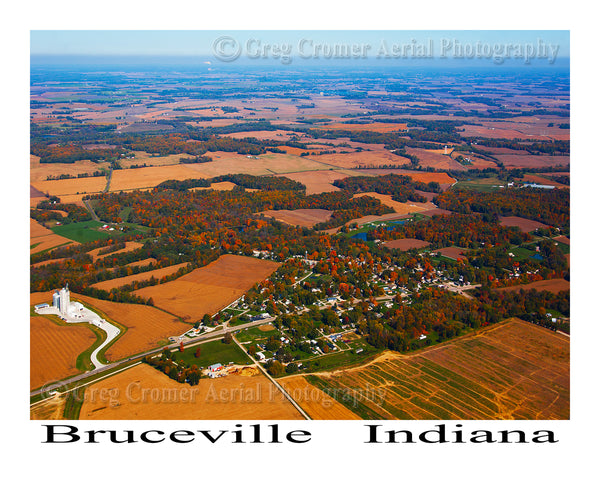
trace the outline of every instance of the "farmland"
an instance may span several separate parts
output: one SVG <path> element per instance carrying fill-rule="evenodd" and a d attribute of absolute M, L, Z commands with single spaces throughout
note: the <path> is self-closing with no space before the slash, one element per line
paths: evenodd
<path fill-rule="evenodd" d="M 568 338 L 518 320 L 511 320 L 471 335 L 411 355 L 385 354 L 369 364 L 351 369 L 306 376 L 308 382 L 323 389 L 356 391 L 356 396 L 341 401 L 351 410 L 366 419 L 569 419 L 569 343 Z M 367 387 L 373 392 L 372 396 L 359 394 Z"/>
<path fill-rule="evenodd" d="M 337 400 L 327 393 L 313 386 L 302 376 L 295 376 L 291 377 L 287 377 L 279 381 L 286 391 L 301 407 L 313 420 L 356 420 L 361 418 L 346 407 Z"/>
<path fill-rule="evenodd" d="M 509 227 L 516 227 L 525 232 L 530 232 L 535 230 L 539 228 L 547 228 L 547 225 L 536 221 L 514 216 L 508 217 L 500 217 L 500 221 L 501 225 Z"/>
<path fill-rule="evenodd" d="M 105 356 L 107 360 L 113 361 L 125 358 L 139 352 L 149 350 L 158 346 L 170 336 L 180 335 L 190 327 L 177 320 L 174 316 L 150 306 L 142 305 L 117 303 L 77 294 L 72 298 L 79 299 L 95 308 L 107 317 L 117 322 L 126 328 L 125 333 L 107 349 Z"/>
<path fill-rule="evenodd" d="M 260 212 L 258 213 L 289 224 L 307 227 L 311 227 L 318 223 L 327 221 L 331 217 L 332 211 L 321 209 L 299 209 L 295 210 L 271 210 Z"/>
<path fill-rule="evenodd" d="M 61 236 L 46 228 L 33 219 L 30 219 L 30 254 L 32 254 L 43 251 L 48 249 L 52 249 L 58 246 L 73 243 L 71 239 Z"/>
<path fill-rule="evenodd" d="M 354 199 L 365 195 L 378 199 L 383 204 L 393 208 L 395 212 L 402 214 L 417 212 L 430 209 L 434 207 L 431 203 L 411 202 L 399 202 L 392 200 L 391 195 L 385 195 L 373 192 L 368 192 L 364 193 L 354 194 Z"/>
<path fill-rule="evenodd" d="M 417 248 L 422 248 L 428 246 L 429 242 L 424 241 L 416 239 L 405 238 L 403 239 L 399 239 L 391 241 L 385 242 L 385 246 L 389 248 L 403 250 L 401 251 L 406 251 L 410 249 Z"/>
<path fill-rule="evenodd" d="M 205 368 L 213 364 L 220 363 L 226 366 L 230 361 L 237 365 L 250 365 L 252 362 L 244 352 L 234 343 L 226 344 L 219 340 L 203 343 L 196 347 L 191 347 L 186 349 L 182 352 L 177 353 L 177 362 L 184 362 L 189 365 L 196 365 Z M 196 349 L 199 349 L 199 353 L 196 358 Z"/>
<path fill-rule="evenodd" d="M 85 350 L 92 346 L 96 340 L 96 335 L 85 325 L 60 325 L 45 317 L 36 315 L 30 317 L 30 388 L 40 387 L 46 383 L 79 373 L 81 371 L 77 367 L 77 357 Z M 51 294 L 47 295 L 51 298 Z"/>
<path fill-rule="evenodd" d="M 248 420 L 302 420 L 302 416 L 263 375 L 249 376 L 230 375 L 226 377 L 214 379 L 202 379 L 198 385 L 194 387 L 171 380 L 167 376 L 148 365 L 141 364 L 99 382 L 87 388 L 79 420 L 227 420 L 231 419 Z M 100 392 L 109 392 L 109 395 L 100 396 Z"/>
<path fill-rule="evenodd" d="M 158 280 L 164 277 L 175 273 L 180 269 L 185 267 L 189 264 L 187 262 L 149 271 L 104 281 L 92 285 L 93 287 L 104 290 L 109 291 L 116 288 L 136 282 L 140 282 L 154 278 Z"/>
<path fill-rule="evenodd" d="M 535 289 L 538 290 L 543 290 L 552 292 L 557 293 L 561 291 L 570 290 L 570 282 L 563 279 L 553 279 L 549 280 L 543 280 L 525 284 L 516 285 L 508 287 L 500 288 L 496 290 L 503 291 L 519 291 L 522 289 L 526 291 Z"/>
<path fill-rule="evenodd" d="M 198 320 L 206 313 L 213 314 L 239 297 L 257 282 L 262 280 L 276 270 L 279 264 L 275 262 L 260 260 L 254 258 L 231 255 L 224 255 L 214 262 L 206 266 L 195 270 L 173 281 L 154 286 L 146 287 L 135 292 L 145 298 L 153 298 L 156 306 L 184 319 L 192 322 Z"/>

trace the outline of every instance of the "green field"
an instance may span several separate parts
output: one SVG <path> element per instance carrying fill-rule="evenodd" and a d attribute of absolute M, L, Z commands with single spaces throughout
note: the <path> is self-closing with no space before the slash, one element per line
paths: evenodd
<path fill-rule="evenodd" d="M 105 224 L 98 221 L 90 220 L 88 221 L 55 226 L 50 229 L 55 233 L 69 239 L 82 243 L 113 237 L 109 232 L 98 230 Z"/>
<path fill-rule="evenodd" d="M 500 180 L 495 176 L 487 178 L 480 178 L 468 181 L 461 181 L 457 182 L 453 188 L 460 188 L 479 191 L 484 192 L 494 192 L 498 191 L 500 186 L 506 187 L 507 182 Z"/>
<path fill-rule="evenodd" d="M 66 238 L 82 243 L 103 239 L 120 236 L 124 234 L 146 234 L 149 228 L 130 223 L 126 223 L 120 224 L 130 228 L 125 232 L 123 232 L 116 228 L 112 231 L 104 230 L 100 229 L 106 223 L 92 220 L 80 222 L 50 227 L 53 232 Z"/>
<path fill-rule="evenodd" d="M 248 365 L 252 363 L 248 356 L 234 343 L 226 344 L 219 340 L 214 341 L 193 346 L 187 347 L 183 353 L 176 350 L 176 363 L 181 361 L 191 365 L 197 365 L 200 367 L 205 368 L 212 364 L 219 363 L 226 365 L 230 362 L 243 365 Z M 193 355 L 198 347 L 201 351 L 200 356 L 197 358 Z"/>
<path fill-rule="evenodd" d="M 277 329 L 269 331 L 263 331 L 259 330 L 259 327 L 252 327 L 246 330 L 241 330 L 235 335 L 238 341 L 242 343 L 250 341 L 255 341 L 259 339 L 262 341 L 266 341 L 269 337 L 274 336 L 279 337 L 280 333 Z"/>

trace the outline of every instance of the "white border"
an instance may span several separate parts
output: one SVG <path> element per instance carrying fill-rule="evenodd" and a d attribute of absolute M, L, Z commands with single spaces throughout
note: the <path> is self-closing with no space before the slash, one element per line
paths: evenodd
<path fill-rule="evenodd" d="M 11 400 L 3 409 L 5 420 L 1 435 L 6 460 L 25 474 L 53 478 L 75 475 L 96 478 L 122 475 L 203 475 L 302 478 L 359 478 L 383 475 L 455 478 L 503 478 L 512 473 L 517 479 L 531 476 L 561 479 L 577 471 L 594 471 L 595 434 L 597 393 L 595 362 L 597 306 L 591 302 L 597 265 L 594 239 L 586 237 L 586 217 L 596 218 L 591 209 L 598 200 L 592 195 L 597 191 L 596 142 L 597 118 L 592 115 L 597 104 L 595 64 L 597 27 L 592 23 L 593 13 L 558 1 L 535 2 L 507 1 L 488 6 L 480 2 L 341 2 L 305 1 L 286 6 L 278 2 L 128 2 L 110 0 L 88 4 L 78 1 L 30 2 L 17 8 L 17 14 L 7 14 L 2 34 L 4 49 L 3 90 L 6 106 L 2 117 L 4 172 L 2 189 L 5 232 L 3 242 L 5 257 L 9 258 L 2 285 L 17 305 L 28 305 L 28 277 L 21 259 L 27 257 L 28 233 L 28 166 L 29 29 L 373 29 L 552 29 L 571 30 L 572 86 L 572 216 L 573 220 L 572 289 L 573 338 L 572 343 L 572 420 L 557 422 L 536 422 L 536 428 L 552 428 L 562 441 L 554 446 L 503 445 L 362 445 L 362 422 L 310 422 L 314 440 L 308 444 L 289 448 L 276 445 L 231 445 L 210 449 L 197 442 L 182 446 L 161 444 L 151 452 L 139 444 L 129 446 L 101 445 L 44 446 L 39 443 L 43 434 L 37 423 L 29 421 L 25 394 L 28 390 L 28 370 L 23 358 L 23 345 L 27 343 L 27 327 L 12 334 L 5 354 L 4 400 Z M 156 422 L 105 422 L 109 428 L 156 428 Z M 479 428 L 493 429 L 518 427 L 522 422 L 476 422 Z M 14 308 L 4 319 L 6 323 L 24 320 L 21 309 Z M 190 422 L 166 422 L 165 429 L 197 427 Z M 203 426 L 221 429 L 237 422 L 202 422 Z M 402 422 L 397 428 L 421 429 L 424 422 Z M 18 165 L 18 182 L 13 181 L 14 165 Z M 299 428 L 307 428 L 303 422 L 291 422 Z M 99 422 L 91 422 L 90 428 L 100 428 Z M 77 422 L 81 429 L 89 422 Z"/>

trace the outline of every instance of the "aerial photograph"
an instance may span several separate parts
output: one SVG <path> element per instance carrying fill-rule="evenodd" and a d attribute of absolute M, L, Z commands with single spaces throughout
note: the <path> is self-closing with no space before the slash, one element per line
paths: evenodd
<path fill-rule="evenodd" d="M 562 30 L 494 31 L 270 31 L 34 30 L 30 31 L 29 176 L 30 420 L 570 420 L 570 32 Z"/>

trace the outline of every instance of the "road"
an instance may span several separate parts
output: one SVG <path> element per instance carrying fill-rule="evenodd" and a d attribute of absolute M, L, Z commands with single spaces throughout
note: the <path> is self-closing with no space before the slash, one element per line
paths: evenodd
<path fill-rule="evenodd" d="M 148 355 L 159 353 L 166 347 L 163 346 L 141 353 L 132 356 L 121 360 L 72 377 L 64 380 L 58 380 L 55 382 L 56 386 L 48 390 L 53 390 L 61 386 L 84 380 L 103 372 L 109 373 L 113 370 L 118 368 L 131 361 L 141 359 Z M 273 316 L 268 318 L 257 320 L 232 327 L 228 327 L 202 335 L 198 337 L 182 341 L 184 346 L 189 347 L 210 341 L 223 336 L 228 332 L 233 332 L 247 328 L 261 325 L 272 322 L 274 320 Z M 37 395 L 49 389 L 43 387 L 30 392 L 30 397 Z M 177 345 L 170 345 L 169 348 L 175 348 Z"/>
<path fill-rule="evenodd" d="M 92 219 L 96 221 L 100 221 L 99 217 L 98 217 L 93 208 L 89 202 L 89 200 L 83 200 L 83 202 L 88 211 L 92 217 Z"/>
<path fill-rule="evenodd" d="M 233 337 L 234 342 L 237 344 L 240 349 L 242 349 L 253 362 L 258 369 L 278 388 L 284 396 L 299 412 L 304 418 L 308 420 L 312 420 L 310 417 L 288 393 L 266 370 L 252 355 L 250 355 L 237 339 Z"/>

